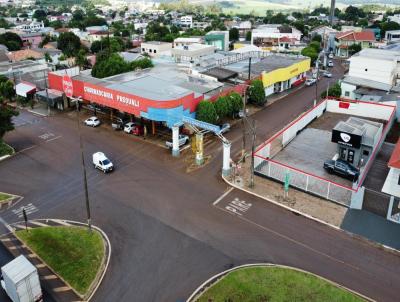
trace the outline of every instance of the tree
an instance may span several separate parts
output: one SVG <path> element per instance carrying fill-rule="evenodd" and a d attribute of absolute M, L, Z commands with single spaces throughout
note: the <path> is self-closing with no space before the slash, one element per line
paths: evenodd
<path fill-rule="evenodd" d="M 318 56 L 318 54 L 315 50 L 314 48 L 310 47 L 305 47 L 301 52 L 302 55 L 305 56 L 310 57 L 312 65 L 314 63 Z"/>
<path fill-rule="evenodd" d="M 90 51 L 93 53 L 97 53 L 102 50 L 102 41 L 95 41 L 91 44 Z"/>
<path fill-rule="evenodd" d="M 363 10 L 357 7 L 351 5 L 347 7 L 344 13 L 343 19 L 347 21 L 351 21 L 356 22 L 360 18 L 364 18 L 365 16 L 365 14 Z"/>
<path fill-rule="evenodd" d="M 243 99 L 241 95 L 238 93 L 234 92 L 230 94 L 229 93 L 228 99 L 231 105 L 230 105 L 232 112 L 232 114 L 235 114 L 242 110 L 243 106 Z"/>
<path fill-rule="evenodd" d="M 108 77 L 114 75 L 123 73 L 129 71 L 129 64 L 119 55 L 113 52 L 110 56 L 106 55 L 100 58 L 96 57 L 96 62 L 90 74 L 94 77 L 101 78 Z"/>
<path fill-rule="evenodd" d="M 248 90 L 249 98 L 249 102 L 250 102 L 256 105 L 262 106 L 266 103 L 266 99 L 264 87 L 262 81 L 257 79 L 258 80 L 252 80 L 251 85 Z"/>
<path fill-rule="evenodd" d="M 53 21 L 49 23 L 49 26 L 55 29 L 58 29 L 63 27 L 63 23 L 59 20 L 55 20 L 57 21 Z"/>
<path fill-rule="evenodd" d="M 47 51 L 44 55 L 45 61 L 48 62 L 53 62 L 52 58 L 51 57 Z"/>
<path fill-rule="evenodd" d="M 197 107 L 196 112 L 196 119 L 209 123 L 213 124 L 217 124 L 218 116 L 215 109 L 214 104 L 209 101 L 200 101 Z"/>
<path fill-rule="evenodd" d="M 321 92 L 321 97 L 324 98 L 327 96 L 333 97 L 337 97 L 337 98 L 341 96 L 341 87 L 339 83 L 338 82 L 336 83 L 326 91 L 322 93 Z"/>
<path fill-rule="evenodd" d="M 83 68 L 83 67 L 88 65 L 88 61 L 87 59 L 85 50 L 81 49 L 80 49 L 76 57 L 75 58 L 75 64 L 80 67 L 79 68 L 81 71 Z"/>
<path fill-rule="evenodd" d="M 40 9 L 39 9 L 35 10 L 35 11 L 33 15 L 33 18 L 37 20 L 38 21 L 44 21 L 46 19 L 47 15 L 47 14 L 44 10 Z"/>
<path fill-rule="evenodd" d="M 308 46 L 314 49 L 316 53 L 319 53 L 321 48 L 320 45 L 321 45 L 320 42 L 316 41 L 312 41 L 314 42 L 311 42 Z"/>
<path fill-rule="evenodd" d="M 236 28 L 231 28 L 229 31 L 229 40 L 232 41 L 238 41 L 239 39 L 239 30 Z"/>
<path fill-rule="evenodd" d="M 142 59 L 136 60 L 131 62 L 130 65 L 130 69 L 132 70 L 143 69 L 150 68 L 154 66 L 152 62 L 149 58 L 144 58 Z"/>
<path fill-rule="evenodd" d="M 251 41 L 252 36 L 252 32 L 250 31 L 249 30 L 246 34 L 246 41 Z"/>
<path fill-rule="evenodd" d="M 4 98 L 0 96 L 0 140 L 8 130 L 9 131 L 10 131 L 14 129 L 14 127 L 12 119 L 13 117 L 18 115 L 19 113 L 9 106 L 8 105 Z"/>
<path fill-rule="evenodd" d="M 383 22 L 379 24 L 379 26 L 381 30 L 381 36 L 385 36 L 386 31 L 394 30 L 398 30 L 400 29 L 400 25 L 398 23 L 391 21 L 387 22 Z"/>
<path fill-rule="evenodd" d="M 227 116 L 230 111 L 230 106 L 228 103 L 227 97 L 221 96 L 214 102 L 215 111 L 216 111 L 218 118 L 218 120 L 220 120 Z"/>
<path fill-rule="evenodd" d="M 20 50 L 23 44 L 22 40 L 18 34 L 11 32 L 7 32 L 5 33 L 0 35 L 0 44 L 2 44 L 6 46 L 10 51 Z"/>
<path fill-rule="evenodd" d="M 349 54 L 352 55 L 360 51 L 361 51 L 362 48 L 360 43 L 355 43 L 357 44 L 353 44 L 348 47 Z"/>
<path fill-rule="evenodd" d="M 15 96 L 15 91 L 13 82 L 12 82 L 9 80 L 5 81 L 2 81 L 0 84 L 0 96 L 9 101 Z"/>
<path fill-rule="evenodd" d="M 316 41 L 315 42 L 321 43 L 322 39 L 321 35 L 317 34 L 313 36 L 312 41 L 312 42 Z"/>
<path fill-rule="evenodd" d="M 63 53 L 67 56 L 72 56 L 78 52 L 81 46 L 80 40 L 78 36 L 71 32 L 64 32 L 66 33 L 61 33 L 58 39 L 57 44 L 57 48 L 63 51 Z"/>

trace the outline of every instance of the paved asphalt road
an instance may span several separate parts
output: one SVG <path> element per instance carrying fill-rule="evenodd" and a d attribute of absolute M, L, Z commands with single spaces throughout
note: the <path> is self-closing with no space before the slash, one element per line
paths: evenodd
<path fill-rule="evenodd" d="M 88 180 L 93 222 L 108 234 L 112 245 L 112 257 L 110 266 L 103 283 L 92 301 L 184 301 L 197 286 L 212 275 L 232 266 L 252 262 L 270 262 L 295 266 L 321 275 L 381 301 L 394 301 L 398 299 L 397 285 L 400 281 L 400 258 L 341 232 L 293 214 L 269 203 L 237 190 L 232 190 L 214 206 L 214 202 L 230 188 L 220 179 L 221 153 L 220 143 L 210 143 L 206 152 L 213 155 L 212 161 L 205 168 L 189 174 L 185 172 L 186 165 L 182 159 L 173 159 L 166 150 L 123 133 L 111 131 L 107 125 L 96 128 L 82 127 L 88 170 Z M 73 113 L 64 113 L 48 118 L 40 118 L 24 112 L 19 118 L 22 123 L 14 131 L 6 135 L 6 141 L 16 147 L 18 154 L 0 164 L 0 190 L 20 195 L 25 197 L 17 207 L 31 203 L 35 208 L 30 218 L 62 218 L 85 221 L 85 212 L 77 131 Z M 311 87 L 282 99 L 256 114 L 259 142 L 281 128 L 310 105 L 315 94 L 315 87 Z M 117 170 L 107 176 L 91 168 L 89 155 L 98 150 L 105 152 L 114 162 Z M 226 208 L 236 198 L 250 205 L 249 209 L 240 215 L 230 213 Z M 232 154 L 240 150 L 240 129 L 235 127 L 227 136 L 233 143 Z M 9 223 L 19 220 L 10 209 L 0 216 Z M 324 89 L 328 83 L 325 78 L 320 85 Z M 0 252 L 0 261 L 5 263 L 6 257 Z M 341 69 L 335 69 L 335 77 L 340 76 Z"/>

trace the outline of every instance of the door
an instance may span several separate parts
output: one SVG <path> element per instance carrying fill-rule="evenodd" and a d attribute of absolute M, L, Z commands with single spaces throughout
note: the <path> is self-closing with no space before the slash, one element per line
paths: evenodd
<path fill-rule="evenodd" d="M 347 148 L 340 147 L 340 158 L 343 160 L 347 160 Z"/>
<path fill-rule="evenodd" d="M 349 149 L 348 152 L 348 154 L 347 161 L 352 164 L 354 160 L 354 151 Z"/>

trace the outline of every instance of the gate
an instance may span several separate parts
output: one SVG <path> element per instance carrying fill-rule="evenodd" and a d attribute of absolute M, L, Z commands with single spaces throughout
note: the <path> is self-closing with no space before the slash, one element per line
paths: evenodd
<path fill-rule="evenodd" d="M 365 188 L 364 196 L 363 205 L 362 209 L 383 217 L 386 219 L 389 208 L 390 200 L 390 195 L 384 194 L 384 193 Z"/>

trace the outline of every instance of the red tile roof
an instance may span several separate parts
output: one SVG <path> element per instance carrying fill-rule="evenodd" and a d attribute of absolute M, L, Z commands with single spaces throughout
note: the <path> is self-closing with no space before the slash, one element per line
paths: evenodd
<path fill-rule="evenodd" d="M 390 167 L 396 168 L 400 169 L 400 138 L 397 143 L 389 160 L 388 165 Z"/>
<path fill-rule="evenodd" d="M 376 41 L 374 32 L 370 31 L 355 32 L 351 31 L 349 32 L 337 33 L 336 36 L 336 38 L 340 40 L 355 41 Z"/>

